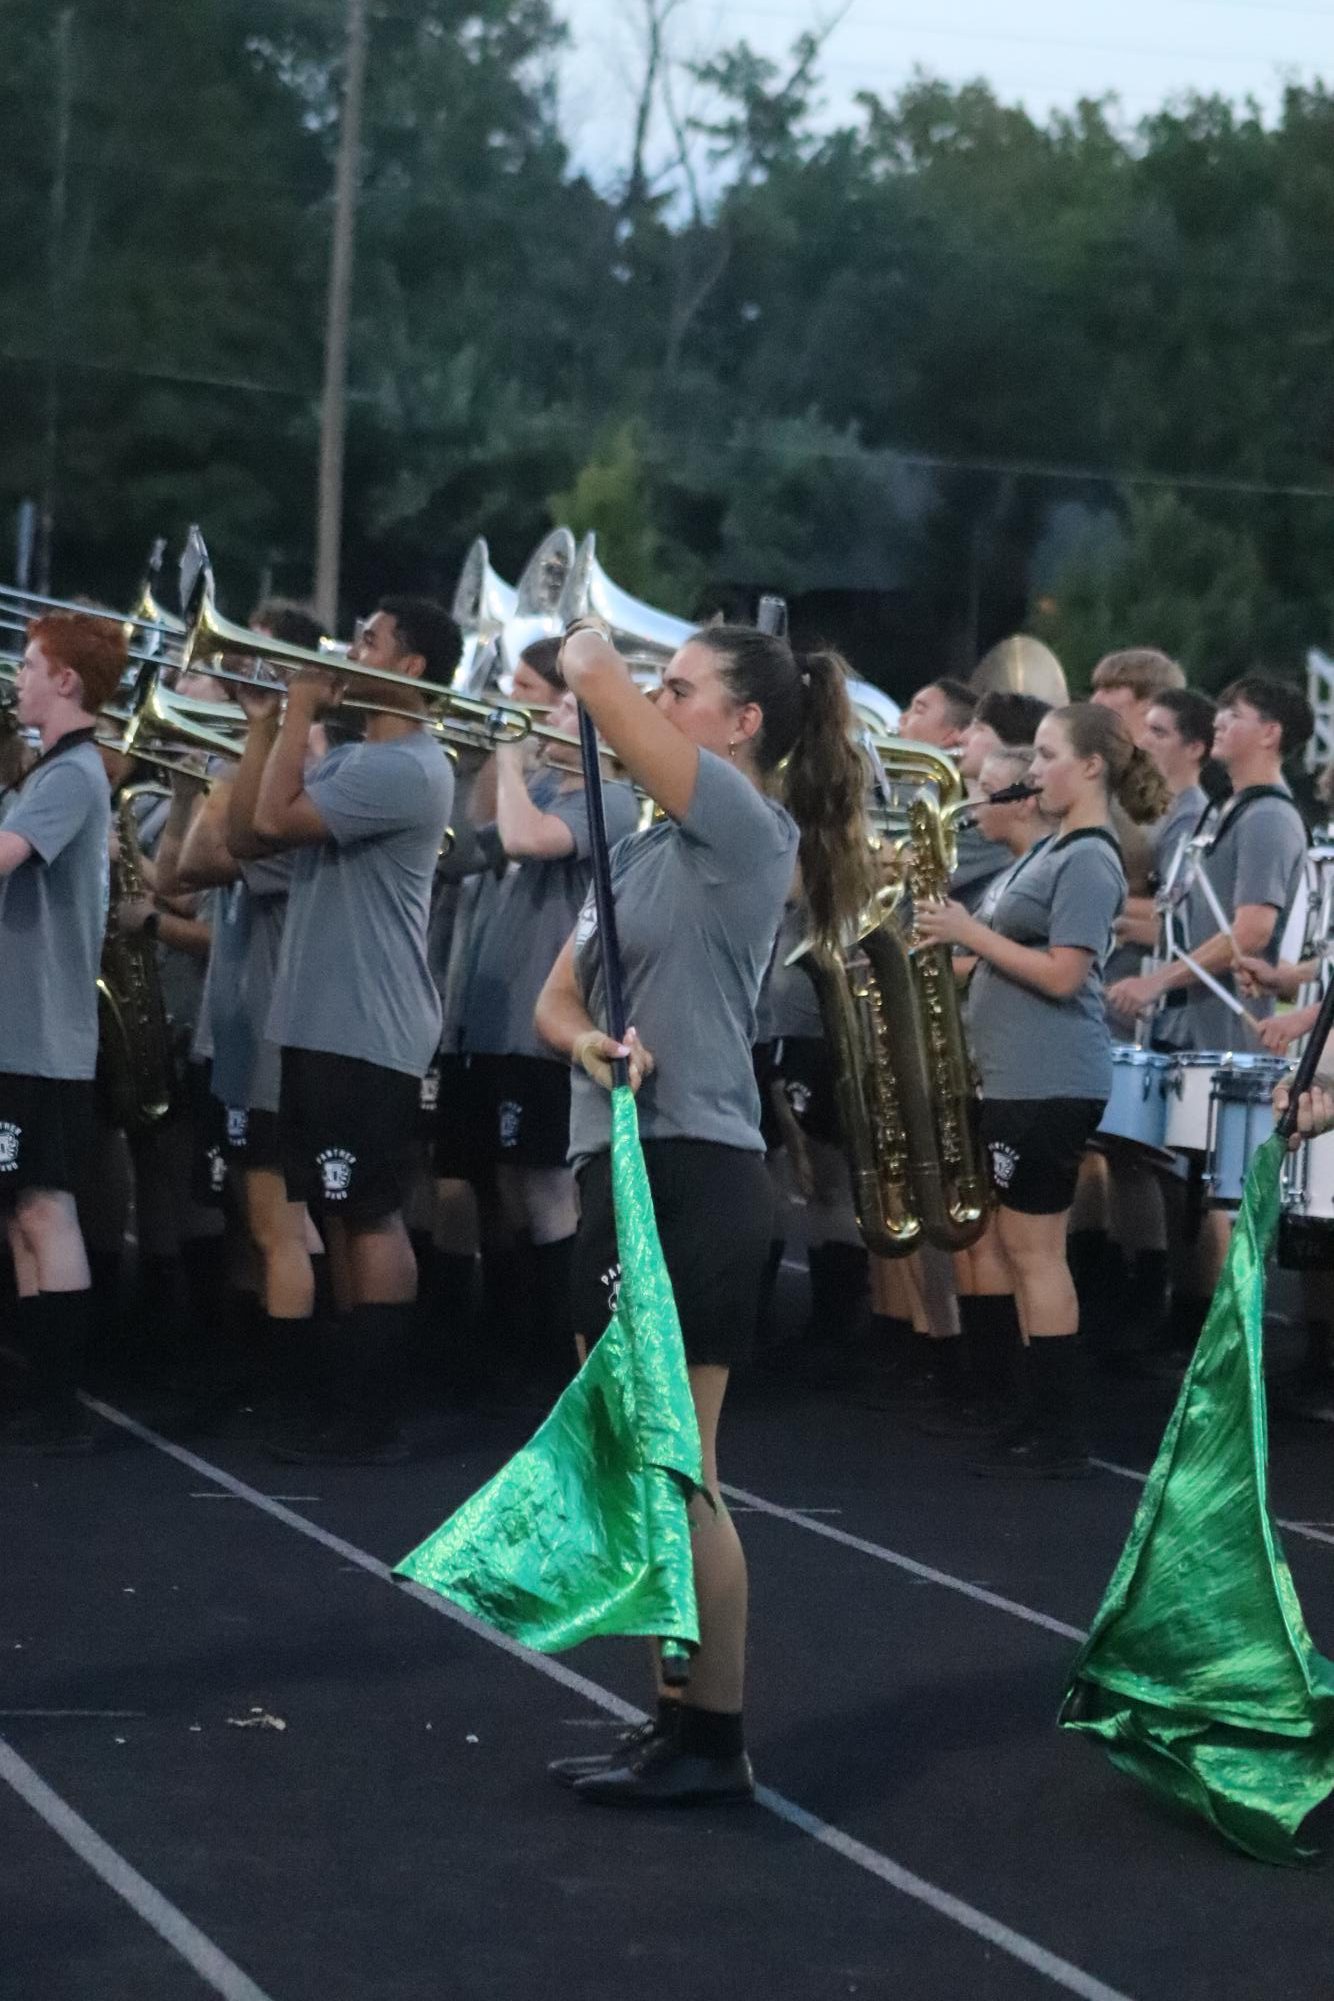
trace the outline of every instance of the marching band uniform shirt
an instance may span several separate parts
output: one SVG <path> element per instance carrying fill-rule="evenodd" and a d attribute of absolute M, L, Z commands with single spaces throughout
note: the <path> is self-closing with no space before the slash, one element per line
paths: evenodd
<path fill-rule="evenodd" d="M 532 1017 L 548 974 L 574 928 L 589 885 L 590 836 L 587 795 L 583 787 L 561 790 L 561 774 L 549 769 L 531 774 L 527 790 L 536 809 L 561 821 L 575 838 L 573 854 L 554 860 L 528 858 L 511 861 L 500 882 L 472 962 L 466 997 L 462 1046 L 468 1053 L 518 1055 L 554 1060 L 552 1049 L 538 1036 Z M 634 831 L 638 817 L 637 799 L 629 783 L 613 782 L 602 786 L 608 845 L 612 847 Z"/>
<path fill-rule="evenodd" d="M 950 895 L 974 913 L 989 883 L 1000 873 L 1008 868 L 1012 858 L 1010 851 L 1004 844 L 989 840 L 976 826 L 965 825 L 958 830 L 956 838 L 956 866 L 950 881 Z"/>
<path fill-rule="evenodd" d="M 41 758 L 7 802 L 2 829 L 29 841 L 33 854 L 0 883 L 0 1070 L 10 1074 L 85 1081 L 95 1077 L 98 1041 L 97 982 L 109 897 L 108 852 L 111 792 L 90 732 L 71 732 Z"/>
<path fill-rule="evenodd" d="M 758 1005 L 756 1039 L 758 1043 L 791 1039 L 823 1039 L 824 1027 L 814 984 L 800 964 L 790 967 L 784 962 L 810 935 L 810 919 L 801 902 L 789 902 L 785 907 Z"/>
<path fill-rule="evenodd" d="M 241 878 L 216 897 L 208 993 L 213 1048 L 212 1093 L 227 1108 L 278 1111 L 281 1061 L 279 1045 L 265 1037 L 275 983 L 295 857 L 292 850 L 241 864 Z"/>
<path fill-rule="evenodd" d="M 305 789 L 328 829 L 328 840 L 295 850 L 288 910 L 267 1037 L 277 1045 L 342 1055 L 419 1077 L 429 1068 L 439 1042 L 442 1012 L 426 954 L 432 883 L 453 800 L 453 769 L 434 736 L 418 729 L 399 740 L 338 745 L 306 776 Z"/>
<path fill-rule="evenodd" d="M 1003 936 L 1033 949 L 1077 948 L 1093 955 L 1088 975 L 1070 998 L 1050 999 L 980 959 L 970 985 L 968 1015 L 970 1039 L 986 1098 L 997 1100 L 1067 1099 L 1106 1100 L 1112 1085 L 1111 1041 L 1104 1010 L 1101 969 L 1111 949 L 1113 924 L 1125 901 L 1126 881 L 1117 843 L 1104 829 L 1085 829 L 1040 843 L 1009 872 L 987 923 Z"/>
<path fill-rule="evenodd" d="M 610 858 L 629 1027 L 633 1025 L 659 1065 L 638 1094 L 639 1123 L 644 1139 L 690 1138 L 763 1153 L 759 1096 L 751 1060 L 758 996 L 795 866 L 799 832 L 789 814 L 725 760 L 701 749 L 693 798 L 682 821 L 665 820 L 622 841 Z M 577 1065 L 572 1071 L 571 1160 L 580 1161 L 610 1146 L 610 1096 Z M 576 926 L 575 972 L 592 1021 L 607 1020 L 591 887 Z"/>
<path fill-rule="evenodd" d="M 1270 940 L 1261 955 L 1271 966 L 1278 961 L 1284 930 L 1301 882 L 1307 847 L 1305 826 L 1295 805 L 1287 796 L 1248 796 L 1245 789 L 1226 802 L 1205 827 L 1212 839 L 1196 860 L 1196 868 L 1206 872 L 1220 906 L 1230 920 L 1242 905 L 1268 905 L 1277 914 Z M 1161 1009 L 1154 1033 L 1170 1047 L 1254 1053 L 1256 1045 L 1241 1019 L 1197 980 L 1186 990 L 1185 1003 Z M 1207 897 L 1195 879 L 1177 913 L 1176 933 L 1187 952 L 1218 933 L 1219 925 Z M 1258 1018 L 1273 1013 L 1273 996 L 1248 996 L 1246 1010 Z M 1234 991 L 1231 975 L 1223 969 L 1214 975 L 1228 992 Z"/>
<path fill-rule="evenodd" d="M 1208 803 L 1208 796 L 1200 785 L 1188 787 L 1173 798 L 1165 815 L 1151 830 L 1154 883 L 1159 889 L 1166 884 L 1172 872 L 1172 867 L 1182 843 L 1190 839 L 1199 823 Z"/>

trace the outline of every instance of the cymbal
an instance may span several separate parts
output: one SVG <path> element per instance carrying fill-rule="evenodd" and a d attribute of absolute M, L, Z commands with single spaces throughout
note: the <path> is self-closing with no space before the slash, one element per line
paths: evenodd
<path fill-rule="evenodd" d="M 1002 640 L 992 647 L 979 663 L 971 678 L 971 686 L 978 695 L 996 690 L 1031 695 L 1054 706 L 1065 706 L 1071 699 L 1060 661 L 1044 643 L 1029 635 L 1019 634 Z"/>

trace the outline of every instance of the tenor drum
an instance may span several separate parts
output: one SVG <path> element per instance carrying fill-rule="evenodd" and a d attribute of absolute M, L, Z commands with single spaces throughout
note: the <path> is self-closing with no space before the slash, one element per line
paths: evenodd
<path fill-rule="evenodd" d="M 1215 1076 L 1212 1098 L 1209 1156 L 1206 1174 L 1210 1200 L 1215 1206 L 1234 1208 L 1240 1205 L 1248 1171 L 1256 1150 L 1274 1131 L 1275 1120 L 1271 1101 L 1275 1087 L 1290 1067 L 1280 1058 L 1233 1054 Z"/>
<path fill-rule="evenodd" d="M 1334 1137 L 1323 1136 L 1286 1156 L 1283 1173 L 1283 1208 L 1279 1236 L 1279 1262 L 1291 1269 L 1328 1269 L 1334 1262 Z"/>
<path fill-rule="evenodd" d="M 1172 1150 L 1203 1153 L 1209 1148 L 1210 1108 L 1215 1071 L 1230 1062 L 1227 1052 L 1182 1051 L 1171 1060 L 1171 1072 L 1167 1083 L 1165 1145 Z"/>
<path fill-rule="evenodd" d="M 1113 1049 L 1113 1079 L 1111 1093 L 1098 1129 L 1101 1134 L 1157 1148 L 1164 1147 L 1168 1112 L 1168 1088 L 1174 1060 L 1168 1055 L 1120 1045 Z"/>

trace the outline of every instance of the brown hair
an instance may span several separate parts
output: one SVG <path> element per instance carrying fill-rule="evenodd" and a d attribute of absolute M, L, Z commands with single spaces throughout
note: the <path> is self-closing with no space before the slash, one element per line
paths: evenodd
<path fill-rule="evenodd" d="M 554 692 L 562 692 L 567 686 L 559 664 L 563 641 L 560 637 L 543 637 L 535 640 L 522 649 L 518 659 L 544 680 Z"/>
<path fill-rule="evenodd" d="M 1185 688 L 1186 675 L 1178 663 L 1158 649 L 1142 647 L 1116 651 L 1105 656 L 1095 667 L 1091 686 L 1098 691 L 1127 688 L 1138 701 L 1148 700 L 1168 689 Z"/>
<path fill-rule="evenodd" d="M 1095 703 L 1078 703 L 1054 710 L 1052 719 L 1060 723 L 1077 757 L 1099 756 L 1103 762 L 1108 795 L 1119 803 L 1132 823 L 1143 824 L 1161 817 L 1168 807 L 1169 795 L 1165 781 L 1144 750 L 1135 746 L 1117 712 Z"/>
<path fill-rule="evenodd" d="M 854 719 L 848 697 L 846 662 L 832 650 L 795 655 L 787 641 L 749 627 L 718 625 L 699 630 L 692 641 L 715 655 L 721 680 L 739 706 L 754 702 L 763 712 L 753 749 L 761 774 L 782 772 L 778 792 L 800 830 L 800 862 L 803 884 L 817 936 L 836 944 L 845 925 L 859 917 L 871 893 L 871 860 L 863 816 L 865 773 L 853 741 Z"/>
<path fill-rule="evenodd" d="M 86 713 L 95 713 L 112 697 L 120 683 L 127 661 L 127 641 L 122 623 L 110 618 L 79 613 L 51 613 L 31 621 L 27 628 L 27 640 L 40 646 L 52 665 L 74 671 L 81 684 L 81 704 Z"/>
<path fill-rule="evenodd" d="M 1285 761 L 1304 747 L 1314 733 L 1315 719 L 1310 703 L 1300 689 L 1293 684 L 1260 674 L 1249 674 L 1233 682 L 1218 697 L 1218 706 L 1224 708 L 1243 702 L 1256 711 L 1264 721 L 1277 723 L 1280 727 L 1280 757 Z"/>
<path fill-rule="evenodd" d="M 324 632 L 321 623 L 309 608 L 292 600 L 274 597 L 262 601 L 253 611 L 250 621 L 252 628 L 261 629 L 278 641 L 300 646 L 312 651 L 318 650 Z"/>

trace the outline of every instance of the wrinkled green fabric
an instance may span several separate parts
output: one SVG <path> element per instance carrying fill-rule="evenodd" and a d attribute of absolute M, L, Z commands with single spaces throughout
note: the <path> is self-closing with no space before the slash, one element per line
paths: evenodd
<path fill-rule="evenodd" d="M 1117 1569 L 1072 1675 L 1060 1716 L 1063 1725 L 1099 1738 L 1115 1763 L 1167 1798 L 1204 1816 L 1227 1839 L 1261 1860 L 1290 1863 L 1310 1857 L 1295 1839 L 1304 1819 L 1334 1788 L 1334 1666 L 1313 1647 L 1269 1510 L 1267 1486 L 1267 1417 L 1262 1362 L 1265 1267 L 1278 1222 L 1283 1141 L 1275 1135 L 1260 1149 L 1251 1168 L 1222 1278 Z"/>
<path fill-rule="evenodd" d="M 564 1650 L 594 1636 L 650 1635 L 692 1646 L 699 1642 L 687 1503 L 703 1482 L 701 1450 L 675 1302 L 659 1241 L 631 1091 L 623 1086 L 612 1094 L 612 1177 L 621 1277 L 614 1317 L 583 1368 L 529 1443 L 437 1531 L 399 1564 L 395 1573 L 437 1591 L 506 1634 L 543 1653 Z"/>

